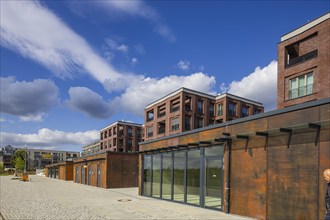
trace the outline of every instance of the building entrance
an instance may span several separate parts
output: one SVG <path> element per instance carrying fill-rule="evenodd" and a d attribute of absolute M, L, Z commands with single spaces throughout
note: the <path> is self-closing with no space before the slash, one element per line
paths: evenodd
<path fill-rule="evenodd" d="M 201 148 L 189 149 L 160 153 L 151 154 L 143 156 L 143 195 L 168 200 L 194 205 L 202 207 L 223 210 L 223 145 L 216 145 L 205 148 Z"/>

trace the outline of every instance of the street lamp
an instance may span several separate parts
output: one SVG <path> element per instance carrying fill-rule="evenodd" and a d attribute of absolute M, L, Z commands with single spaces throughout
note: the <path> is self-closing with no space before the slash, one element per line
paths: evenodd
<path fill-rule="evenodd" d="M 26 173 L 26 167 L 27 153 L 27 148 L 25 144 L 25 155 L 24 168 L 24 173 Z"/>

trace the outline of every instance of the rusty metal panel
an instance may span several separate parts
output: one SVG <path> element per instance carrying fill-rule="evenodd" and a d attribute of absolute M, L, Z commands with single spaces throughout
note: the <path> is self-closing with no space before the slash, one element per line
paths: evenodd
<path fill-rule="evenodd" d="M 259 148 L 253 149 L 250 148 L 246 153 L 245 150 L 233 150 L 231 153 L 231 170 L 230 174 L 231 178 L 230 191 L 230 213 L 246 216 L 249 216 L 260 219 L 265 219 L 266 213 L 266 180 L 267 176 L 266 163 L 266 152 L 263 148 Z"/>
<path fill-rule="evenodd" d="M 267 152 L 268 170 L 267 201 L 267 219 L 286 219 L 309 220 L 316 219 L 318 214 L 318 148 L 311 144 L 301 144 L 288 147 L 286 146 L 274 147 L 268 148 Z"/>
<path fill-rule="evenodd" d="M 328 141 L 320 142 L 320 159 L 319 178 L 319 219 L 322 220 L 323 220 L 326 209 L 325 208 L 325 198 L 326 186 L 326 182 L 323 177 L 323 171 L 326 169 L 330 169 L 330 143 L 328 138 Z"/>

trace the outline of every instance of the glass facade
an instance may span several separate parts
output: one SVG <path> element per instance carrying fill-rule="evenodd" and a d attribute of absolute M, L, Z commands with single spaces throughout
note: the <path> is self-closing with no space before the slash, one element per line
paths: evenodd
<path fill-rule="evenodd" d="M 143 196 L 150 196 L 203 207 L 223 210 L 223 187 L 224 183 L 223 172 L 223 145 L 216 145 L 199 149 L 198 148 L 186 150 L 176 150 L 171 152 L 150 154 L 143 156 L 143 176 Z"/>

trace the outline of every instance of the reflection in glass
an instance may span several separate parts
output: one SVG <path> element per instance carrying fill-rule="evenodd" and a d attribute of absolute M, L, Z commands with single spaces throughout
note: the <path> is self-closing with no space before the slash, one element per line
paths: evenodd
<path fill-rule="evenodd" d="M 161 183 L 160 174 L 160 165 L 161 159 L 160 155 L 153 155 L 153 159 L 152 176 L 152 196 L 155 197 L 160 197 L 160 181 Z"/>
<path fill-rule="evenodd" d="M 162 198 L 171 200 L 171 176 L 172 164 L 171 153 L 165 153 L 164 155 L 163 153 L 162 168 Z"/>
<path fill-rule="evenodd" d="M 205 148 L 205 156 L 223 156 L 224 146 L 222 145 L 216 145 L 218 146 L 214 146 Z"/>
<path fill-rule="evenodd" d="M 206 177 L 205 198 L 205 207 L 210 207 L 214 208 L 221 209 L 222 203 L 222 195 L 223 191 L 222 186 L 223 178 L 222 180 L 223 173 L 222 164 L 222 160 L 220 159 L 206 159 Z"/>
<path fill-rule="evenodd" d="M 174 192 L 173 194 L 174 198 L 172 198 L 176 201 L 184 202 L 184 173 L 185 165 L 184 167 L 185 161 L 185 152 L 175 152 L 174 155 Z"/>
<path fill-rule="evenodd" d="M 200 201 L 200 196 L 199 198 L 200 192 L 200 150 L 195 150 L 193 151 L 188 151 L 187 172 L 187 203 L 192 204 L 199 205 Z"/>
<path fill-rule="evenodd" d="M 143 160 L 144 164 L 143 177 L 143 192 L 145 196 L 151 196 L 151 163 L 151 156 L 149 155 L 145 155 Z"/>

